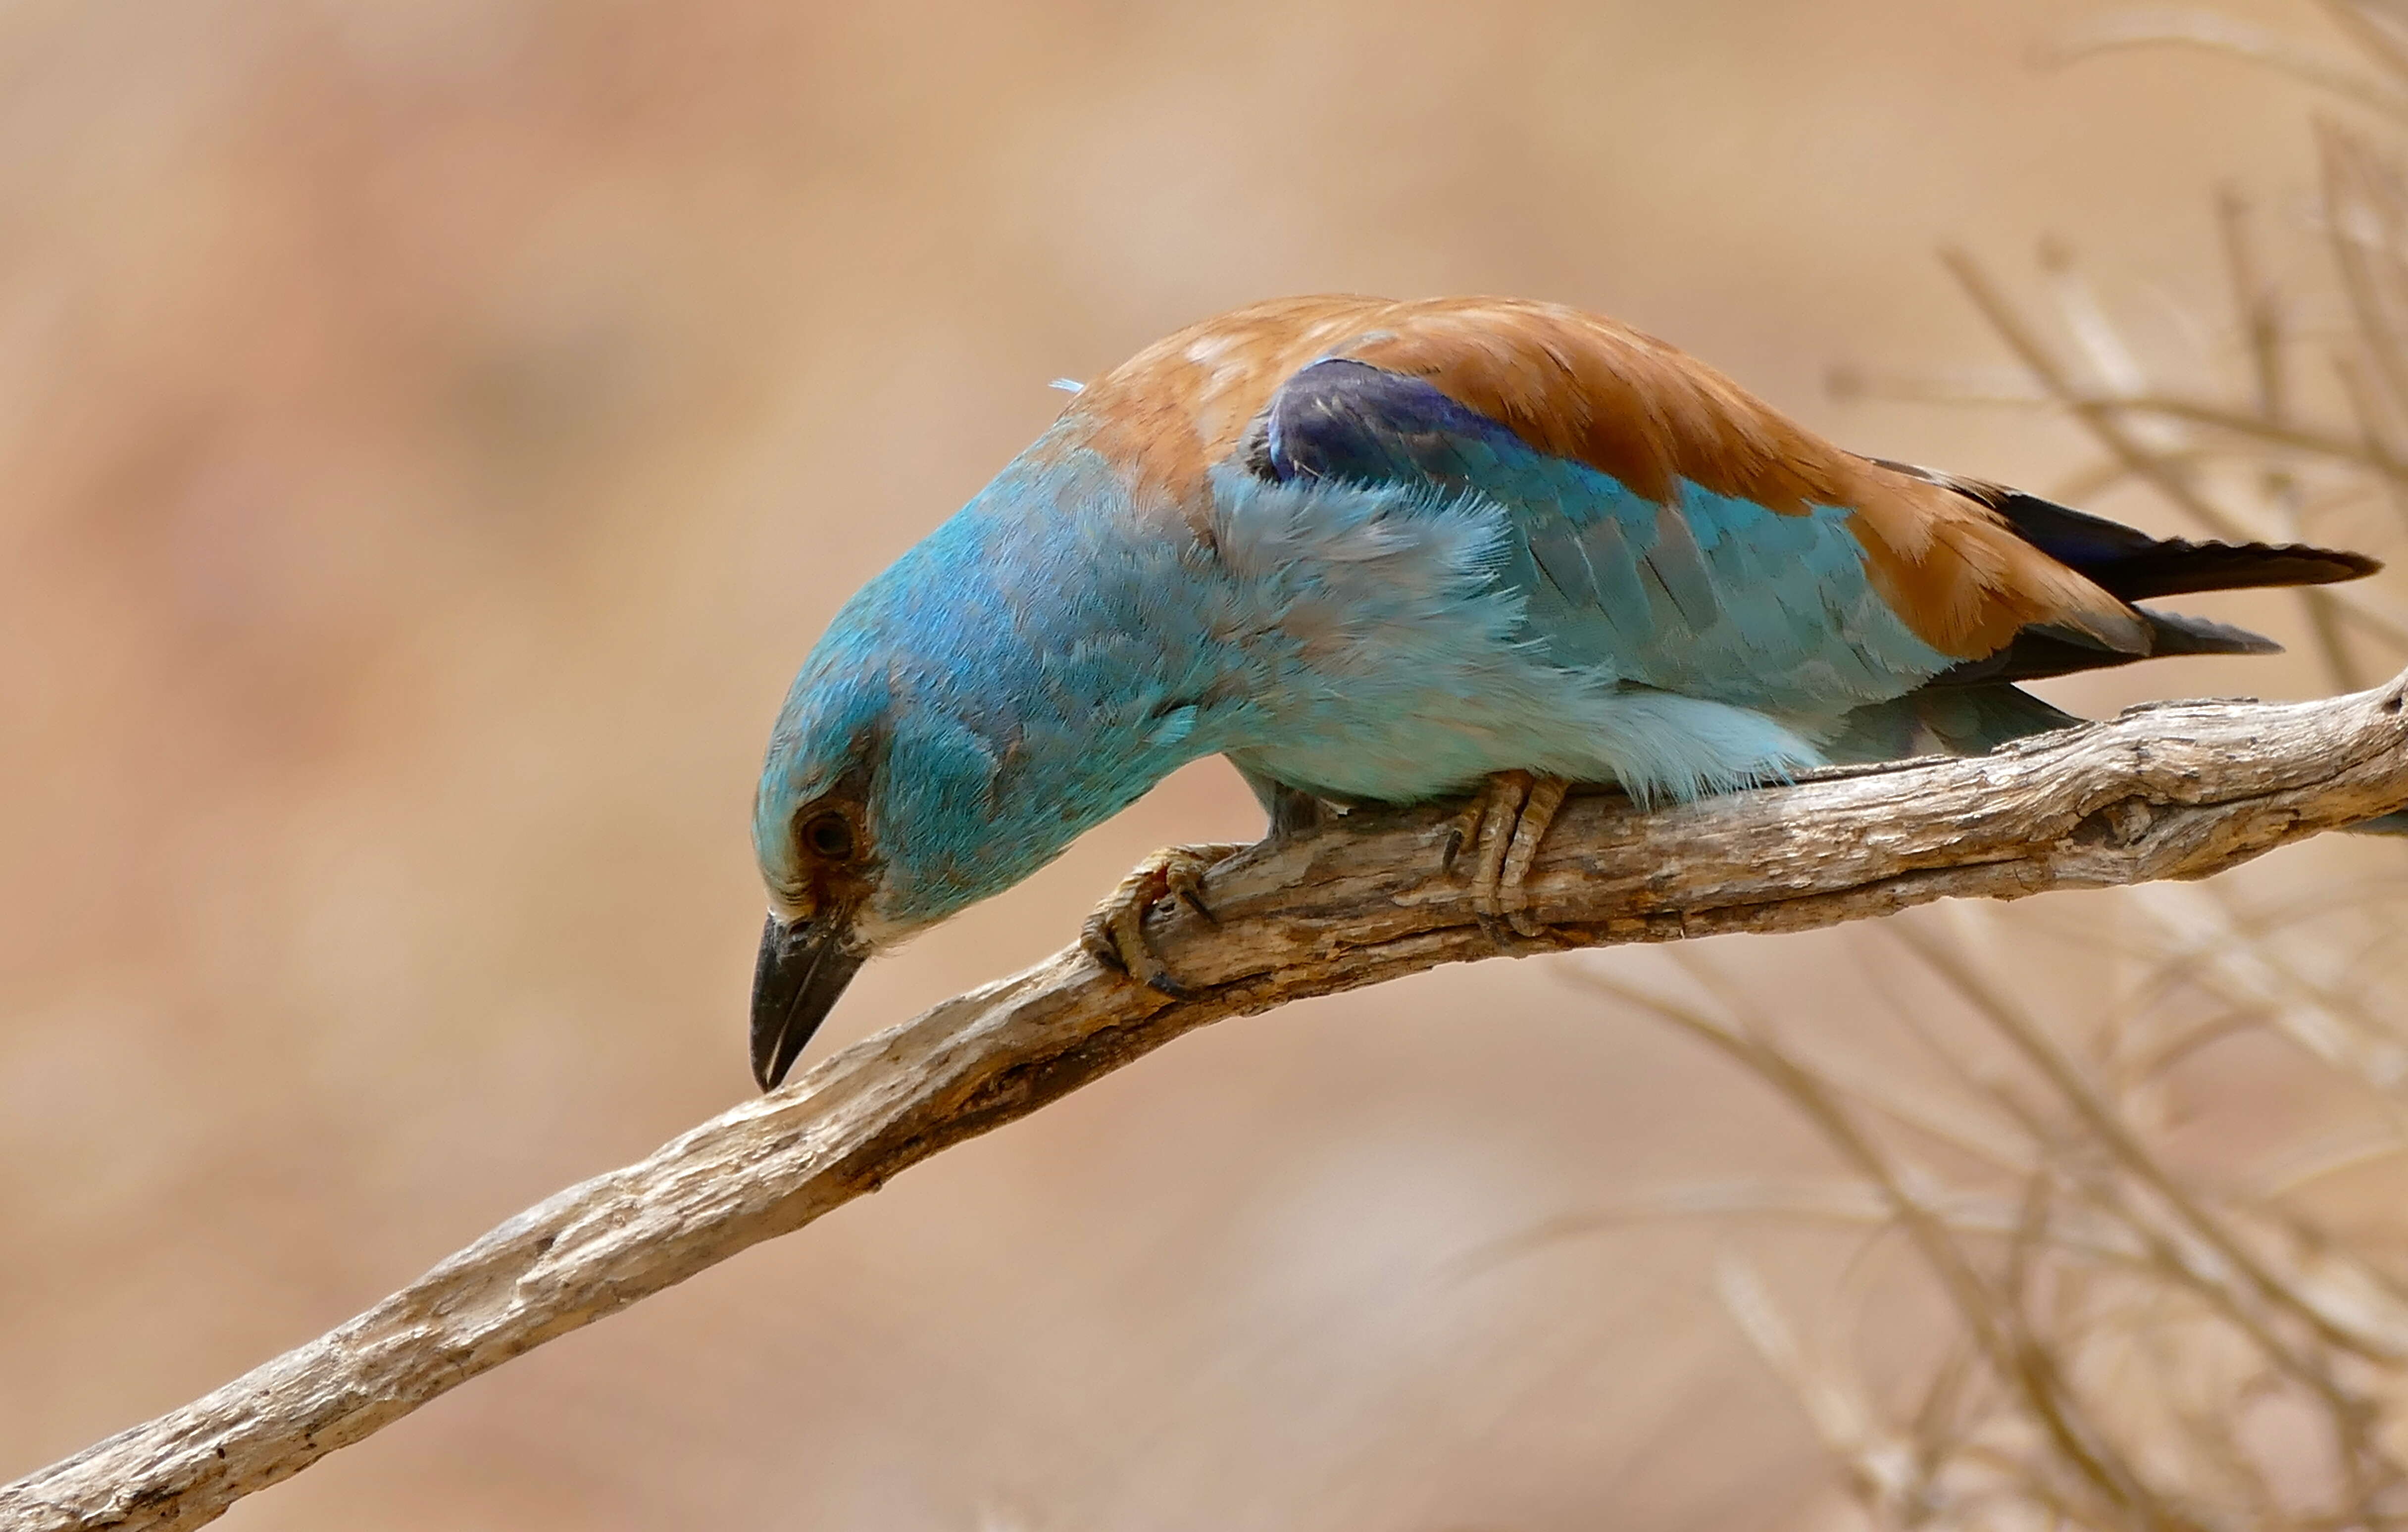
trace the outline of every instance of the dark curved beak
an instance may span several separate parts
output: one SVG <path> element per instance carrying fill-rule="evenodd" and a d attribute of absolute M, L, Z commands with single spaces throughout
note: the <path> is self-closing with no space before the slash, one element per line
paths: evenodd
<path fill-rule="evenodd" d="M 754 979 L 751 1039 L 753 1075 L 764 1092 L 777 1087 L 867 957 L 849 951 L 850 920 L 834 912 L 812 920 L 784 923 L 772 912 L 765 926 Z"/>

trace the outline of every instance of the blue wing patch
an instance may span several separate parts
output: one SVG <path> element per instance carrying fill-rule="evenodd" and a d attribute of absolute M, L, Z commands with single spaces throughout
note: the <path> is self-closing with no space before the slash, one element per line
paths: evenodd
<path fill-rule="evenodd" d="M 1425 380 L 1340 357 L 1304 366 L 1279 389 L 1240 451 L 1245 467 L 1277 484 L 1436 487 L 1454 498 L 1412 500 L 1421 508 L 1482 504 L 1502 508 L 1512 531 L 1499 580 L 1525 599 L 1523 637 L 1542 643 L 1555 664 L 1608 675 L 1614 680 L 1811 722 L 1899 694 L 1953 664 L 1910 631 L 1872 589 L 1844 507 L 1785 514 L 1683 480 L 1670 505 L 1648 500 L 1590 465 L 1538 451 L 1501 422 L 1465 407 Z"/>
<path fill-rule="evenodd" d="M 1351 360 L 1332 357 L 1302 368 L 1277 391 L 1257 429 L 1252 466 L 1261 475 L 1284 484 L 1333 480 L 1371 485 L 1414 476 L 1451 489 L 1469 488 L 1473 453 L 1520 444 L 1507 427 L 1461 405 L 1425 381 Z"/>

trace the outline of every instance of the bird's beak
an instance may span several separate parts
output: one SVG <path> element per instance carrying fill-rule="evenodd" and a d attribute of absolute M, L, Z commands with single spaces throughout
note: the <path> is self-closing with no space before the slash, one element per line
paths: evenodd
<path fill-rule="evenodd" d="M 812 919 L 784 923 L 772 911 L 765 926 L 754 980 L 751 1042 L 753 1074 L 764 1092 L 777 1087 L 867 955 L 852 951 L 847 912 L 831 910 Z"/>

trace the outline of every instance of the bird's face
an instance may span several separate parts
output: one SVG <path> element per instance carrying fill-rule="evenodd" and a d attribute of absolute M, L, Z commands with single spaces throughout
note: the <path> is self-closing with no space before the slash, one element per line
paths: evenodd
<path fill-rule="evenodd" d="M 882 923 L 876 913 L 893 857 L 881 841 L 879 791 L 889 760 L 888 698 L 882 686 L 841 685 L 814 665 L 797 679 L 773 734 L 755 799 L 752 831 L 756 859 L 769 902 L 754 977 L 751 1038 L 752 1069 L 764 1091 L 777 1085 L 872 951 Z"/>
<path fill-rule="evenodd" d="M 874 922 L 864 921 L 880 885 L 882 865 L 872 839 L 870 808 L 863 771 L 839 777 L 827 790 L 791 803 L 765 802 L 756 817 L 756 851 L 770 900 L 754 976 L 751 1041 L 753 1074 L 764 1091 L 777 1085 L 874 948 Z"/>
<path fill-rule="evenodd" d="M 878 952 L 1026 874 L 1026 858 L 1011 859 L 1012 836 L 996 834 L 995 754 L 978 734 L 895 684 L 881 668 L 814 660 L 797 684 L 775 732 L 755 803 L 752 838 L 769 905 L 756 967 L 752 1023 L 752 1062 L 764 1090 L 778 1084 L 861 966 Z"/>
<path fill-rule="evenodd" d="M 1206 745 L 1187 707 L 1165 722 L 1140 675 L 1119 677 L 1103 659 L 1121 651 L 1081 637 L 1082 623 L 1106 621 L 1065 597 L 1059 570 L 1018 575 L 997 551 L 1010 544 L 982 518 L 964 512 L 937 531 L 846 603 L 802 667 L 775 725 L 755 805 L 753 840 L 770 907 L 757 968 L 752 1035 L 754 1072 L 765 1089 L 776 1086 L 857 968 L 873 953 L 1016 884 Z"/>

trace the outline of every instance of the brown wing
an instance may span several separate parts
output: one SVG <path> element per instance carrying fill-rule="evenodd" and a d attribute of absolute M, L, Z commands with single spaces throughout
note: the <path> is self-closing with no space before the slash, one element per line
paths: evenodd
<path fill-rule="evenodd" d="M 1949 487 L 1839 450 L 1679 350 L 1612 321 L 1559 306 L 1495 297 L 1397 302 L 1350 295 L 1275 300 L 1209 320 L 1164 339 L 1082 393 L 1065 414 L 1072 435 L 1179 503 L 1202 504 L 1207 467 L 1228 457 L 1279 384 L 1299 368 L 1324 357 L 1343 356 L 1425 380 L 1456 402 L 1502 424 L 1536 450 L 1587 464 L 1642 495 L 1670 504 L 1682 480 L 1790 515 L 1818 505 L 1846 508 L 1875 588 L 1916 634 L 1942 652 L 1969 659 L 2000 651 L 2027 624 L 2049 623 L 2124 652 L 2147 652 L 2149 630 L 2122 600 L 2024 539 L 1997 509 Z"/>

